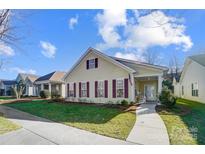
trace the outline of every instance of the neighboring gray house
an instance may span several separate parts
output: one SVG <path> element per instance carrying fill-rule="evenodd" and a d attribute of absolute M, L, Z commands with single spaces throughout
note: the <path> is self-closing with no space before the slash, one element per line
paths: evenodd
<path fill-rule="evenodd" d="M 12 94 L 12 89 L 16 83 L 16 81 L 14 80 L 0 80 L 0 96 L 11 96 Z"/>
<path fill-rule="evenodd" d="M 23 81 L 24 82 L 26 87 L 25 88 L 24 93 L 23 91 L 23 95 L 33 96 L 37 96 L 37 89 L 35 85 L 34 86 L 34 81 L 39 77 L 33 74 L 21 73 L 19 73 L 16 79 L 17 84 L 19 81 Z"/>
<path fill-rule="evenodd" d="M 65 72 L 55 71 L 53 72 L 40 77 L 34 82 L 37 87 L 37 91 L 38 95 L 41 90 L 47 90 L 51 93 L 55 92 L 60 94 L 63 97 L 65 97 L 65 85 L 63 80 L 62 80 L 65 74 Z"/>

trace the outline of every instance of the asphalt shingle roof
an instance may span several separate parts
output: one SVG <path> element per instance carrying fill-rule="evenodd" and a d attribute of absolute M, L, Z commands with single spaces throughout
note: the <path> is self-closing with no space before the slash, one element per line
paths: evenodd
<path fill-rule="evenodd" d="M 65 74 L 65 72 L 53 71 L 55 72 L 52 72 L 43 76 L 39 77 L 36 81 L 43 81 L 47 80 L 56 81 L 62 81 L 62 79 Z"/>
<path fill-rule="evenodd" d="M 203 66 L 205 66 L 205 54 L 200 54 L 198 55 L 190 56 L 191 59 L 200 64 Z"/>

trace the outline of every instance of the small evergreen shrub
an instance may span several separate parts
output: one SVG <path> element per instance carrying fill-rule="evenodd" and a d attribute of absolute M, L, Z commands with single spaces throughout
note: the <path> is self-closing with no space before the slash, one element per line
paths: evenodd
<path fill-rule="evenodd" d="M 128 106 L 129 103 L 127 102 L 129 101 L 123 100 L 121 101 L 121 105 L 126 106 Z"/>
<path fill-rule="evenodd" d="M 60 92 L 55 91 L 51 93 L 51 98 L 54 99 L 58 99 L 62 96 L 58 93 Z"/>
<path fill-rule="evenodd" d="M 173 94 L 170 89 L 167 88 L 169 87 L 164 86 L 160 95 L 159 94 L 159 99 L 162 104 L 168 107 L 173 107 L 176 103 L 176 98 Z"/>
<path fill-rule="evenodd" d="M 50 92 L 47 90 L 41 90 L 40 93 L 40 97 L 43 98 L 49 98 L 50 96 Z"/>

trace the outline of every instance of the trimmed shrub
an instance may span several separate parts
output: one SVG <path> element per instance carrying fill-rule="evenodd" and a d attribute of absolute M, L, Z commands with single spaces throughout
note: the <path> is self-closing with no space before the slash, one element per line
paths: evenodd
<path fill-rule="evenodd" d="M 121 101 L 121 105 L 126 106 L 128 106 L 129 103 L 127 102 L 129 101 L 123 100 Z"/>
<path fill-rule="evenodd" d="M 159 99 L 162 104 L 168 107 L 173 107 L 176 103 L 176 98 L 173 94 L 170 89 L 167 88 L 169 87 L 164 86 L 160 95 L 159 94 Z"/>
<path fill-rule="evenodd" d="M 40 93 L 40 97 L 43 98 L 49 98 L 50 96 L 50 92 L 47 90 L 41 90 Z"/>
<path fill-rule="evenodd" d="M 51 98 L 54 99 L 58 99 L 62 96 L 58 93 L 60 92 L 55 91 L 51 93 Z"/>

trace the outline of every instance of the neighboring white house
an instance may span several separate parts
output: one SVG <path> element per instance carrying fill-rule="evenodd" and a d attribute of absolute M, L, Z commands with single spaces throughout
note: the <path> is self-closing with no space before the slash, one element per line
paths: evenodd
<path fill-rule="evenodd" d="M 179 97 L 187 99 L 201 102 L 205 103 L 205 54 L 201 54 L 199 55 L 191 56 L 186 59 L 184 66 L 179 82 L 176 82 L 176 80 L 173 81 L 174 89 L 174 94 Z"/>
<path fill-rule="evenodd" d="M 108 56 L 103 53 L 96 50 L 97 49 L 89 48 L 76 63 L 66 74 L 64 78 L 66 85 L 66 96 L 67 100 L 71 101 L 82 102 L 107 103 L 117 103 L 122 100 L 135 101 L 136 97 L 145 96 L 147 101 L 155 101 L 158 93 L 160 93 L 162 88 L 163 75 L 168 69 L 167 67 L 152 65 L 136 61 L 118 58 Z"/>
<path fill-rule="evenodd" d="M 0 96 L 11 96 L 12 94 L 12 89 L 16 83 L 16 81 L 14 80 L 0 80 Z"/>
<path fill-rule="evenodd" d="M 65 72 L 55 71 L 53 72 L 48 74 L 40 77 L 36 80 L 35 80 L 34 84 L 36 85 L 38 96 L 41 90 L 47 90 L 51 93 L 55 93 L 54 92 L 59 94 L 63 97 L 65 97 L 65 85 L 63 79 L 62 81 L 63 76 L 64 78 Z"/>
<path fill-rule="evenodd" d="M 33 74 L 19 73 L 16 79 L 17 84 L 19 81 L 23 81 L 24 84 L 25 82 L 25 89 L 23 93 L 23 95 L 32 96 L 37 96 L 37 89 L 35 85 L 34 86 L 34 81 L 39 77 Z"/>

